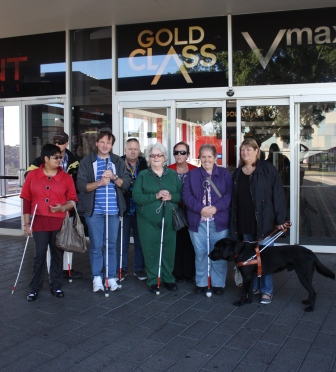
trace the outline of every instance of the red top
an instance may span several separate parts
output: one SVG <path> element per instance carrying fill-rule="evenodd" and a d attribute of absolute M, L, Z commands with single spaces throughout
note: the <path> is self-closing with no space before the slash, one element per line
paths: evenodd
<path fill-rule="evenodd" d="M 33 231 L 52 231 L 59 230 L 65 217 L 65 212 L 52 213 L 49 207 L 58 204 L 64 205 L 66 202 L 71 200 L 77 203 L 78 201 L 74 182 L 71 176 L 63 171 L 60 166 L 56 175 L 52 177 L 45 175 L 43 171 L 44 163 L 40 167 L 29 172 L 23 185 L 20 196 L 24 200 L 23 205 L 23 214 L 33 214 L 36 204 L 38 205 L 34 222 Z"/>
<path fill-rule="evenodd" d="M 167 167 L 170 168 L 176 171 L 177 173 L 177 167 L 176 163 L 172 164 Z M 188 171 L 189 171 L 193 169 L 197 168 L 197 167 L 189 163 L 187 163 L 188 167 Z"/>

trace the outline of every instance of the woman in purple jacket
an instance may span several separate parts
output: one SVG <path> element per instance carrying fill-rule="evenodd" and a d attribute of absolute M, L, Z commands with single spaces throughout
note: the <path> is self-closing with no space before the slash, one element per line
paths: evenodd
<path fill-rule="evenodd" d="M 229 172 L 226 168 L 219 167 L 215 164 L 217 156 L 215 146 L 208 144 L 203 144 L 199 151 L 199 157 L 201 161 L 201 167 L 190 172 L 187 177 L 182 191 L 182 197 L 184 202 L 187 207 L 187 216 L 190 236 L 195 249 L 196 281 L 196 293 L 205 293 L 207 290 L 208 263 L 207 240 L 207 219 L 209 222 L 210 251 L 212 251 L 216 242 L 221 239 L 229 236 L 230 208 L 232 189 L 232 180 Z M 211 261 L 211 269 L 210 274 L 213 293 L 221 296 L 224 292 L 227 269 L 227 261 L 223 260 Z"/>

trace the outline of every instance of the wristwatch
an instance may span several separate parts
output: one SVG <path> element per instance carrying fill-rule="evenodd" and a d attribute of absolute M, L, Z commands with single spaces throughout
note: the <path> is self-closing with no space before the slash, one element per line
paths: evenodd
<path fill-rule="evenodd" d="M 115 175 L 115 179 L 114 182 L 119 178 L 118 175 Z"/>

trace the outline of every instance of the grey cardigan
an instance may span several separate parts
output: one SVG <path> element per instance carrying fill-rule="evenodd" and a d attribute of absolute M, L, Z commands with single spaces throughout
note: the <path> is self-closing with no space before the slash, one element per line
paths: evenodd
<path fill-rule="evenodd" d="M 77 188 L 80 193 L 79 198 L 79 210 L 84 212 L 85 216 L 92 216 L 94 208 L 95 198 L 95 190 L 89 192 L 85 190 L 88 183 L 95 182 L 94 166 L 92 165 L 96 162 L 97 156 L 97 152 L 92 152 L 80 161 L 76 184 Z M 126 209 L 126 205 L 122 190 L 127 190 L 130 186 L 131 182 L 131 178 L 124 162 L 120 157 L 110 152 L 110 157 L 116 168 L 116 173 L 123 181 L 122 187 L 115 187 L 116 190 L 117 200 L 119 211 L 119 215 L 122 216 Z"/>

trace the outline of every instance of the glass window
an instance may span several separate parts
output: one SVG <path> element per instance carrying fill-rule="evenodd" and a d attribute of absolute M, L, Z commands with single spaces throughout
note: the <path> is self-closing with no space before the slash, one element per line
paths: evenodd
<path fill-rule="evenodd" d="M 157 142 L 163 143 L 169 153 L 171 147 L 170 122 L 168 114 L 169 112 L 169 108 L 132 108 L 128 109 L 124 109 L 124 145 L 128 138 L 135 138 L 139 140 L 142 156 L 148 146 Z"/>
<path fill-rule="evenodd" d="M 336 58 L 335 29 L 334 31 L 335 8 L 320 9 L 274 13 L 252 14 L 247 15 L 233 16 L 233 71 L 234 85 L 239 86 L 316 83 L 336 82 L 336 72 L 335 68 Z"/>
<path fill-rule="evenodd" d="M 174 20 L 175 21 L 139 24 L 117 26 L 118 70 L 118 91 L 191 88 L 228 86 L 227 71 L 228 50 L 227 43 L 227 17 L 215 17 L 213 18 Z"/>
<path fill-rule="evenodd" d="M 0 69 L 0 98 L 26 97 L 31 96 L 58 95 L 65 94 L 65 32 L 52 33 L 26 36 L 4 39 L 0 39 L 0 60 L 1 64 Z"/>
<path fill-rule="evenodd" d="M 261 150 L 261 158 L 272 163 L 280 173 L 284 189 L 286 201 L 287 213 L 287 220 L 289 220 L 290 212 L 290 167 L 291 157 L 289 145 L 290 141 L 290 130 L 289 126 L 290 118 L 288 105 L 272 105 L 268 106 L 243 106 L 241 109 L 241 122 L 242 140 L 248 138 L 252 138 L 256 140 Z M 289 240 L 290 228 L 287 233 L 287 243 Z M 277 240 L 277 243 L 282 242 Z M 286 237 L 285 234 L 281 236 Z"/>
<path fill-rule="evenodd" d="M 81 158 L 95 149 L 95 143 L 97 132 L 103 128 L 112 128 L 112 52 L 111 27 L 104 27 L 102 28 L 76 30 L 71 32 L 71 45 L 72 91 L 71 99 L 72 103 L 71 149 L 71 150 L 77 157 Z"/>
<path fill-rule="evenodd" d="M 300 103 L 300 138 L 301 142 L 300 151 L 300 187 L 299 210 L 299 244 L 324 245 L 336 246 L 336 206 L 335 208 L 336 193 L 336 102 Z"/>

